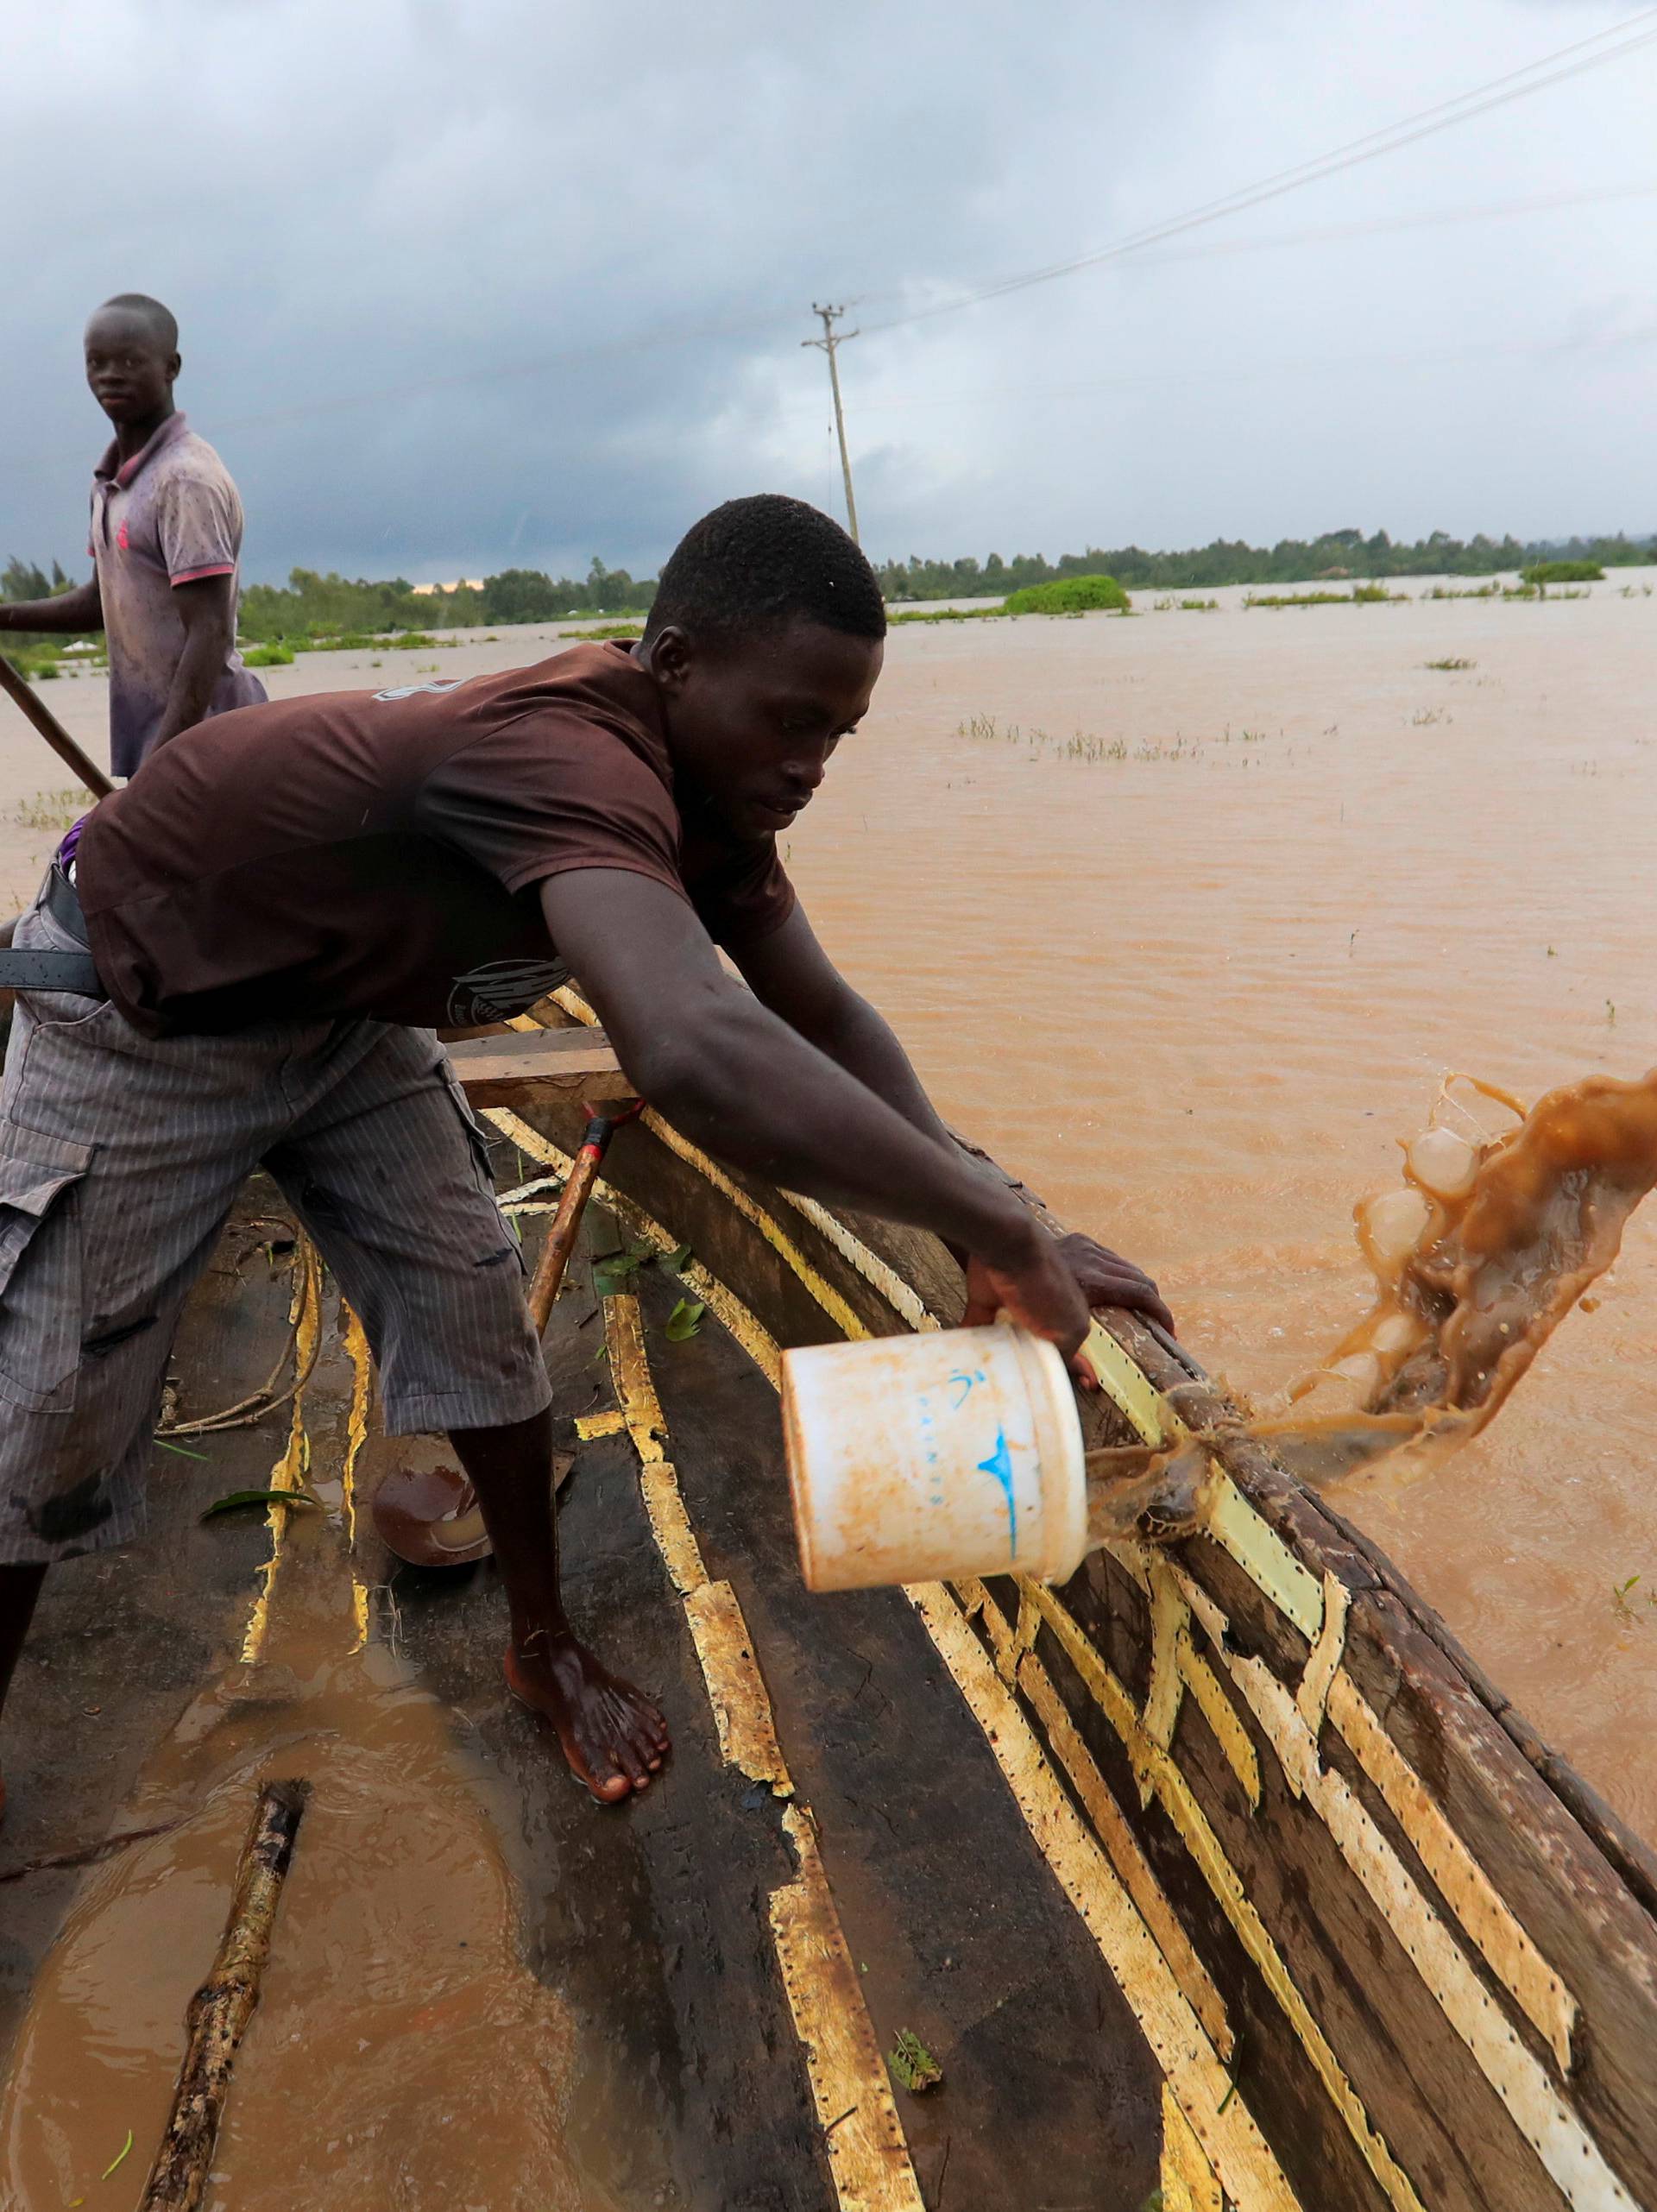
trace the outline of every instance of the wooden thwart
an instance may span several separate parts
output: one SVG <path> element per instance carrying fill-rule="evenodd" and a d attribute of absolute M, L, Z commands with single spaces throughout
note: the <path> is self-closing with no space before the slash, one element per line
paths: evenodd
<path fill-rule="evenodd" d="M 288 1781 L 268 1784 L 261 1793 L 238 1864 L 230 1916 L 210 1976 L 192 1998 L 187 2013 L 189 2039 L 171 2114 L 141 2203 L 140 2212 L 194 2212 L 205 2189 L 236 2048 L 257 2004 L 274 1921 L 307 1793 L 306 1783 Z"/>
<path fill-rule="evenodd" d="M 506 1033 L 454 1042 L 448 1049 L 453 1069 L 473 1104 L 507 1107 L 575 1099 L 596 1100 L 630 1098 L 635 1093 L 602 1031 L 574 1029 Z"/>

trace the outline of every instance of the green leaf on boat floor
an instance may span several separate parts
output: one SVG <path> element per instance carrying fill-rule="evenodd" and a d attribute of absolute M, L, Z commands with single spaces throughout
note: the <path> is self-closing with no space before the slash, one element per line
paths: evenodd
<path fill-rule="evenodd" d="M 651 1257 L 652 1248 L 648 1243 L 641 1242 L 628 1248 L 595 1259 L 593 1264 L 593 1282 L 595 1293 L 601 1297 L 613 1296 L 628 1289 L 632 1278 Z"/>
<path fill-rule="evenodd" d="M 230 1510 L 254 1505 L 267 1506 L 274 1503 L 288 1505 L 306 1505 L 320 1508 L 321 1501 L 309 1490 L 251 1488 L 233 1491 L 217 1499 L 205 1509 L 199 1517 L 202 1522 Z"/>
<path fill-rule="evenodd" d="M 671 1251 L 659 1256 L 657 1264 L 662 1269 L 676 1275 L 682 1275 L 694 1257 L 691 1246 L 686 1242 Z"/>
<path fill-rule="evenodd" d="M 678 1342 L 685 1341 L 697 1334 L 706 1309 L 704 1302 L 682 1299 L 676 1303 L 665 1324 L 665 1334 L 670 1341 Z"/>
<path fill-rule="evenodd" d="M 888 2064 L 896 2082 L 912 2094 L 918 2094 L 942 2083 L 942 2070 L 926 2047 L 910 2030 L 899 2031 L 894 2048 L 888 2055 Z"/>

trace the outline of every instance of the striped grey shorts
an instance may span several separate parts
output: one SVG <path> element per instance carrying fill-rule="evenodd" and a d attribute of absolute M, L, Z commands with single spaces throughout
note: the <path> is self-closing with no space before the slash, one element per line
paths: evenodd
<path fill-rule="evenodd" d="M 173 1337 L 181 1309 L 246 1178 L 261 1163 L 281 1188 L 362 1320 L 376 1362 L 386 1428 L 392 1434 L 503 1425 L 529 1418 L 551 1401 L 545 1368 L 526 1308 L 520 1247 L 496 1206 L 484 1139 L 433 1033 L 362 1020 L 260 1024 L 232 1034 L 147 1040 L 107 1000 L 32 992 L 19 995 L 0 1095 L 0 1563 L 46 1563 L 121 1543 L 144 1526 L 144 1483 Z M 74 941 L 38 904 L 16 925 L 18 948 L 77 950 Z"/>

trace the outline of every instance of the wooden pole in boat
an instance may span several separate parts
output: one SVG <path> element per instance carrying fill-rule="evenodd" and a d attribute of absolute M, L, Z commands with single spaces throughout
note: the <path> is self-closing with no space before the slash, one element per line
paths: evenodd
<path fill-rule="evenodd" d="M 574 1245 L 584 1211 L 614 1131 L 641 1112 L 643 1101 L 635 1100 L 627 1111 L 611 1115 L 588 1106 L 589 1120 L 542 1248 L 526 1297 L 530 1314 L 538 1337 L 545 1333 Z"/>
<path fill-rule="evenodd" d="M 3 655 L 0 655 L 0 686 L 63 762 L 77 776 L 96 799 L 108 795 L 115 789 L 109 777 L 98 768 L 72 739 L 23 676 Z"/>
<path fill-rule="evenodd" d="M 309 1786 L 291 1780 L 269 1784 L 261 1791 L 238 1863 L 230 1915 L 210 1976 L 192 1998 L 186 2016 L 190 2038 L 178 2080 L 172 2113 L 143 2195 L 139 2212 L 195 2212 L 205 2189 L 237 2045 L 257 2004 L 274 1919 Z"/>

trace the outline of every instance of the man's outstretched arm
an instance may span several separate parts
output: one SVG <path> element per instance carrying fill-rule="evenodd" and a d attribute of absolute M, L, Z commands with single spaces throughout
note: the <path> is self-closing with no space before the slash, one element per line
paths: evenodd
<path fill-rule="evenodd" d="M 736 963 L 753 991 L 772 1011 L 891 1106 L 915 1127 L 954 1149 L 948 1132 L 925 1092 L 899 1040 L 879 1011 L 848 984 L 822 949 L 803 909 L 797 905 L 786 923 L 758 942 L 734 954 Z"/>
<path fill-rule="evenodd" d="M 898 1037 L 880 1013 L 847 982 L 823 951 L 802 908 L 797 907 L 783 926 L 735 957 L 751 988 L 772 1011 L 900 1113 L 911 1125 L 946 1148 L 959 1161 L 964 1156 L 933 1106 Z M 1060 1251 L 1092 1307 L 1112 1305 L 1139 1312 L 1172 1329 L 1173 1317 L 1144 1270 L 1089 1237 L 1074 1233 L 1060 1240 Z M 946 1238 L 963 1267 L 968 1257 L 960 1245 Z"/>
<path fill-rule="evenodd" d="M 42 601 L 0 602 L 0 630 L 58 634 L 100 631 L 104 627 L 99 586 L 95 575 L 88 583 Z"/>
<path fill-rule="evenodd" d="M 1087 1329 L 1087 1301 L 1055 1245 L 1011 1192 L 976 1172 L 782 1020 L 723 970 L 710 940 L 681 898 L 652 879 L 622 871 L 597 869 L 561 873 L 541 885 L 542 905 L 552 938 L 602 1020 L 629 1078 L 684 1132 L 721 1158 L 800 1193 L 928 1229 L 971 1254 L 980 1297 L 992 1296 L 1018 1320 L 1074 1353 Z"/>

